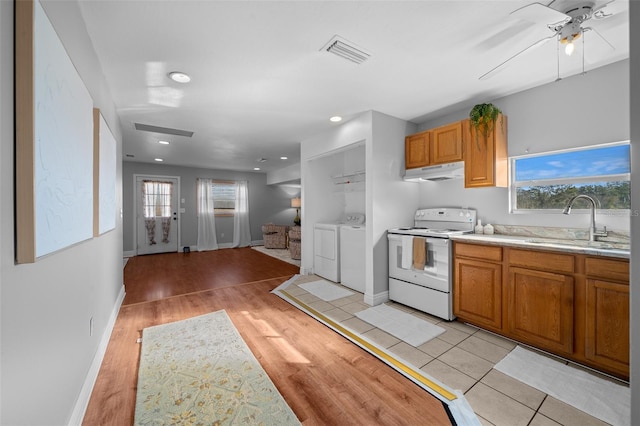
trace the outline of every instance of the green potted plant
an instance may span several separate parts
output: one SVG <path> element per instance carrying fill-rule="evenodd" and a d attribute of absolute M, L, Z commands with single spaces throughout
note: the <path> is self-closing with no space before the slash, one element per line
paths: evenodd
<path fill-rule="evenodd" d="M 476 104 L 471 110 L 469 114 L 470 122 L 471 126 L 476 129 L 476 140 L 479 149 L 479 134 L 482 134 L 486 140 L 490 132 L 493 130 L 495 123 L 502 112 L 500 109 L 491 103 Z"/>

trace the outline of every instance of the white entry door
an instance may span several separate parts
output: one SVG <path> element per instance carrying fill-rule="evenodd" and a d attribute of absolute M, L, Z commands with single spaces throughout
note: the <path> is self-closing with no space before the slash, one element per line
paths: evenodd
<path fill-rule="evenodd" d="M 178 217 L 179 178 L 171 177 L 143 176 L 136 176 L 136 242 L 137 254 L 151 254 L 169 252 L 177 252 L 179 247 L 178 242 L 178 230 L 179 224 Z"/>

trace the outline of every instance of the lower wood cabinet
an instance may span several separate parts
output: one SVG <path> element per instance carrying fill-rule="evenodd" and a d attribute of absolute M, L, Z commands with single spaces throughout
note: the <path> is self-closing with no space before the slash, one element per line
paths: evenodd
<path fill-rule="evenodd" d="M 453 297 L 454 313 L 460 320 L 627 380 L 629 375 L 629 260 L 541 250 L 533 250 L 504 246 L 488 245 L 454 241 L 454 282 Z"/>
<path fill-rule="evenodd" d="M 571 354 L 573 351 L 574 331 L 574 279 L 570 276 L 515 267 L 509 267 L 508 292 L 507 330 L 510 336 L 540 348 L 558 353 Z"/>
<path fill-rule="evenodd" d="M 604 365 L 613 371 L 617 371 L 623 375 L 629 375 L 630 343 L 629 335 L 630 331 L 630 304 L 628 275 L 629 271 L 629 263 L 608 259 L 589 258 L 586 264 L 586 304 L 585 355 L 587 359 L 600 365 Z M 606 280 L 598 277 L 609 275 L 610 279 Z"/>
<path fill-rule="evenodd" d="M 456 315 L 476 324 L 491 330 L 500 330 L 502 326 L 502 265 L 498 264 L 470 259 L 455 259 L 455 269 L 454 294 L 458 297 L 454 297 L 454 311 Z"/>

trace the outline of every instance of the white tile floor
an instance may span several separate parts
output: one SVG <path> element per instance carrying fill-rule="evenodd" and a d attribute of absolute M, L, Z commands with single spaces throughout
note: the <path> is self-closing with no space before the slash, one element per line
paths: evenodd
<path fill-rule="evenodd" d="M 516 346 L 514 342 L 458 321 L 448 322 L 397 303 L 391 302 L 387 304 L 438 325 L 446 330 L 443 334 L 417 347 L 412 346 L 354 316 L 355 313 L 370 307 L 362 301 L 364 296 L 360 293 L 330 302 L 326 302 L 298 287 L 302 283 L 321 279 L 313 275 L 300 277 L 287 288 L 287 292 L 317 311 L 337 322 L 370 339 L 399 357 L 420 368 L 424 372 L 453 389 L 462 391 L 483 425 L 511 426 L 522 425 L 538 426 L 555 425 L 579 426 L 608 424 L 492 368 Z"/>

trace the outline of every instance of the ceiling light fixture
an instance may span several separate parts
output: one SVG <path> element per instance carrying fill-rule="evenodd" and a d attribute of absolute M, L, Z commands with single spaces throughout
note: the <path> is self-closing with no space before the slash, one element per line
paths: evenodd
<path fill-rule="evenodd" d="M 167 75 L 174 81 L 180 83 L 188 83 L 191 81 L 191 77 L 185 73 L 177 71 L 173 71 L 175 72 L 171 72 Z"/>
<path fill-rule="evenodd" d="M 157 162 L 162 162 L 165 161 L 161 158 L 155 158 L 154 160 Z"/>
<path fill-rule="evenodd" d="M 170 144 L 170 142 L 162 140 L 159 140 L 158 142 L 159 144 L 168 145 Z"/>
<path fill-rule="evenodd" d="M 338 122 L 342 121 L 342 117 L 338 116 L 333 116 L 328 119 L 332 122 Z"/>
<path fill-rule="evenodd" d="M 253 170 L 258 171 L 261 169 L 258 167 L 254 167 Z"/>

